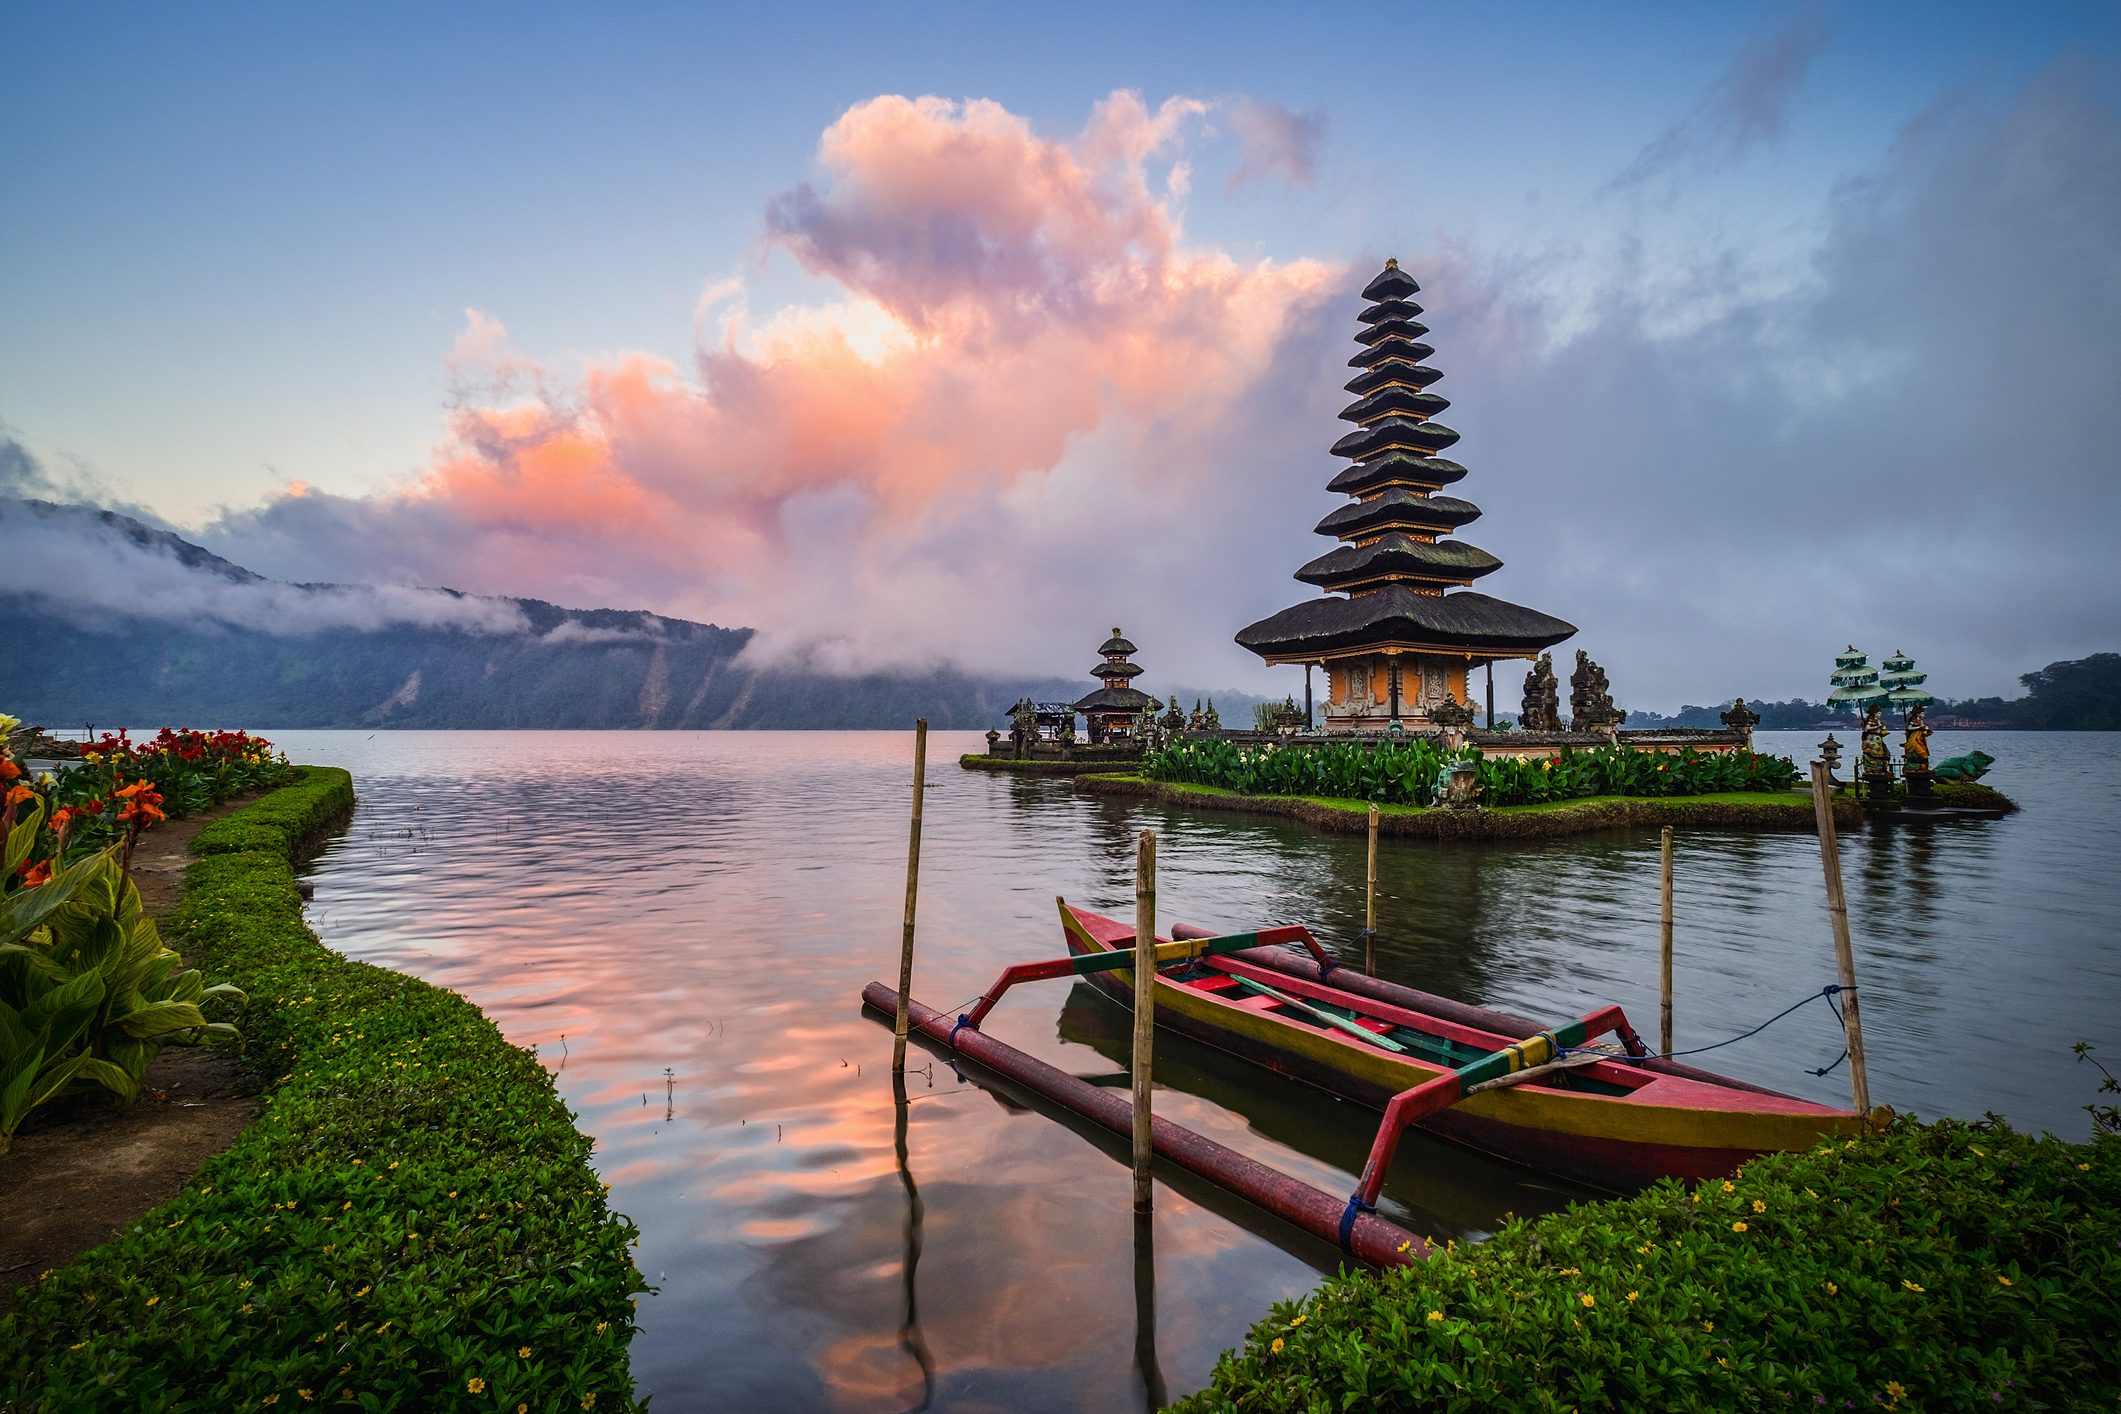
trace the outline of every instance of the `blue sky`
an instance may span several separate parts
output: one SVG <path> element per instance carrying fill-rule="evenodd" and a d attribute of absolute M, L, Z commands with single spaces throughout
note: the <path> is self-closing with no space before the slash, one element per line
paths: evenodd
<path fill-rule="evenodd" d="M 820 174 L 820 134 L 879 94 L 990 99 L 1046 139 L 1069 140 L 1114 90 L 1218 104 L 1149 168 L 1159 183 L 1182 161 L 1191 179 L 1169 204 L 1181 243 L 1247 262 L 1373 265 L 1384 253 L 1481 272 L 1485 310 L 1499 290 L 1540 303 L 1544 346 L 1582 334 L 1621 296 L 1640 302 L 1636 325 L 1687 328 L 1808 283 L 1847 194 L 1886 172 L 1927 124 L 2005 122 L 2027 92 L 2062 75 L 2111 110 L 2121 6 L 1774 5 L 1405 6 L 1314 16 L 1286 6 L 1071 7 L 1063 13 L 987 7 L 201 7 L 179 10 L 11 6 L 0 12 L 0 168 L 9 216 L 0 229 L 0 421 L 51 477 L 244 545 L 239 523 L 296 481 L 357 503 L 396 497 L 431 474 L 466 392 L 446 364 L 472 309 L 505 324 L 509 351 L 561 384 L 636 352 L 691 366 L 702 289 L 735 278 L 753 319 L 845 297 L 846 280 L 767 238 L 768 204 Z M 528 576 L 491 592 L 630 592 L 648 608 L 768 618 L 765 585 L 697 593 L 674 581 Z M 1313 122 L 1303 174 L 1229 183 L 1246 151 L 1232 115 L 1249 102 Z M 1474 450 L 1468 489 L 1495 514 L 1493 487 L 1522 472 Z M 1291 423 L 1291 445 L 1324 447 L 1336 432 L 1327 421 Z M 1966 686 L 1996 691 L 2026 667 L 1997 659 Z M 1516 566 L 1510 529 L 1484 527 L 1484 542 Z M 1199 670 L 1242 669 L 1242 657 L 1204 655 Z M 1089 428 L 1069 444 L 1086 456 L 1108 429 Z M 1351 314 L 1343 297 L 1330 313 L 1334 341 Z M 1439 339 L 1439 367 L 1468 361 Z"/>

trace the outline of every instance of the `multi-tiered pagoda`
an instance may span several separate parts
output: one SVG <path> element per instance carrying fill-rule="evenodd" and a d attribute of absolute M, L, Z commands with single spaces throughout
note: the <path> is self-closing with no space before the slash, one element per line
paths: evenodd
<path fill-rule="evenodd" d="M 1353 459 L 1327 486 L 1353 499 L 1318 522 L 1315 531 L 1342 543 L 1299 569 L 1294 576 L 1326 593 L 1242 629 L 1235 640 L 1272 664 L 1321 665 L 1329 674 L 1324 726 L 1336 730 L 1429 727 L 1431 711 L 1449 700 L 1468 702 L 1468 674 L 1476 665 L 1535 656 L 1576 632 L 1568 622 L 1464 588 L 1502 565 L 1493 555 L 1449 536 L 1481 514 L 1475 504 L 1438 493 L 1467 476 L 1465 467 L 1439 457 L 1460 435 L 1432 419 L 1450 404 L 1427 389 L 1443 375 L 1423 362 L 1434 353 L 1411 297 L 1420 287 L 1394 260 L 1362 292 L 1360 352 L 1348 361 L 1360 371 L 1345 387 L 1359 399 L 1339 415 L 1358 426 L 1333 445 L 1332 453 Z"/>
<path fill-rule="evenodd" d="M 1157 701 L 1129 684 L 1145 670 L 1128 660 L 1139 650 L 1115 626 L 1110 637 L 1098 650 L 1102 660 L 1090 673 L 1103 684 L 1101 688 L 1073 704 L 1074 711 L 1086 717 L 1091 745 L 1133 737 L 1141 711 L 1154 708 Z"/>

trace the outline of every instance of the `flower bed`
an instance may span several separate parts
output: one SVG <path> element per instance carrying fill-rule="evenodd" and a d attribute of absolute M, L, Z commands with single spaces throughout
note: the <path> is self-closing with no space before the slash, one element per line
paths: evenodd
<path fill-rule="evenodd" d="M 1424 807 L 1434 802 L 1439 773 L 1453 758 L 1428 739 L 1400 743 L 1327 743 L 1250 747 L 1217 740 L 1178 742 L 1145 755 L 1142 775 L 1166 782 L 1211 786 L 1247 794 L 1348 799 Z M 1477 762 L 1482 804 L 1498 808 L 1604 796 L 1649 798 L 1747 791 L 1788 792 L 1799 778 L 1791 760 L 1749 752 L 1646 751 L 1606 745 L 1590 750 L 1565 749 L 1551 758 L 1482 757 L 1475 747 L 1463 753 Z"/>
<path fill-rule="evenodd" d="M 200 832 L 182 904 L 167 926 L 195 962 L 243 987 L 251 999 L 241 1020 L 246 1054 L 268 1077 L 260 1119 L 174 1199 L 110 1243 L 39 1279 L 0 1328 L 0 1388 L 33 1410 L 298 1408 L 606 1410 L 634 1408 L 625 1354 L 633 1329 L 630 1295 L 643 1287 L 628 1250 L 637 1229 L 611 1210 L 589 1162 L 591 1148 L 533 1055 L 510 1044 L 468 1000 L 410 977 L 346 959 L 324 948 L 304 923 L 291 862 L 300 847 L 345 818 L 354 800 L 347 772 L 299 767 L 298 782 Z"/>
<path fill-rule="evenodd" d="M 1602 1410 L 2114 1408 L 2121 1380 L 2121 1138 L 2106 1134 L 2083 1146 L 2019 1134 L 1998 1123 L 1926 1125 L 1902 1119 L 1881 1136 L 1752 1162 L 1734 1180 L 1687 1189 L 1669 1180 L 1633 1198 L 1579 1206 L 1536 1221 L 1513 1220 L 1487 1243 L 1452 1247 L 1420 1267 L 1344 1274 L 1253 1328 L 1244 1349 L 1224 1355 L 1208 1388 L 1182 1405 L 1193 1410 L 1491 1409 Z"/>

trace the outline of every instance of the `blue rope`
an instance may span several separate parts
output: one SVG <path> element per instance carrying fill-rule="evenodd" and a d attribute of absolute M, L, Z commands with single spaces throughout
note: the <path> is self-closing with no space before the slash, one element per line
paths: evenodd
<path fill-rule="evenodd" d="M 1623 1056 L 1615 1059 L 1640 1062 L 1649 1059 L 1668 1059 L 1705 1053 L 1749 1038 L 1812 1001 L 1824 998 L 1839 1019 L 1841 1013 L 1832 1000 L 1837 993 L 1856 991 L 1855 987 L 1844 987 L 1837 984 L 1829 984 L 1816 993 L 1810 994 L 1747 1032 L 1707 1046 L 1662 1053 L 1653 1052 L 1642 1056 Z M 1823 1076 L 1839 1064 L 1838 1060 L 1826 1068 L 1809 1073 Z"/>
<path fill-rule="evenodd" d="M 946 1039 L 946 1043 L 954 1053 L 956 1049 L 956 1043 L 955 1038 L 959 1030 L 970 1024 L 967 1015 L 960 1012 Z"/>
<path fill-rule="evenodd" d="M 1340 1246 L 1343 1252 L 1352 1255 L 1352 1230 L 1359 1212 L 1375 1212 L 1375 1207 L 1363 1201 L 1359 1189 L 1350 1198 L 1339 1222 L 1338 1233 Z"/>

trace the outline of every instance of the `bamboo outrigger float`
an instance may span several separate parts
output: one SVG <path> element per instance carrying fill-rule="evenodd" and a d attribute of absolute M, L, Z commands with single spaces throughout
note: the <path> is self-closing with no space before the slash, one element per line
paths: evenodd
<path fill-rule="evenodd" d="M 1553 1028 L 1354 974 L 1337 967 L 1301 926 L 1261 930 L 1249 946 L 1182 928 L 1173 931 L 1201 951 L 1183 957 L 1185 965 L 1160 971 L 1155 990 L 1156 1023 L 1385 1113 L 1349 1213 L 1373 1206 L 1401 1134 L 1412 1123 L 1480 1151 L 1608 1191 L 1625 1191 L 1666 1176 L 1699 1179 L 1725 1175 L 1756 1154 L 1807 1147 L 1826 1133 L 1862 1133 L 1865 1117 L 1651 1056 L 1616 1005 Z M 1119 997 L 1131 982 L 1132 926 L 1060 902 L 1061 919 L 1072 956 L 1106 965 L 1082 970 L 1094 986 Z M 966 1019 L 982 1017 L 1005 988 L 1056 964 L 1010 969 Z M 1619 1038 L 1622 1054 L 1582 1049 L 1607 1033 Z M 1303 955 L 1271 944 L 1302 943 Z"/>

